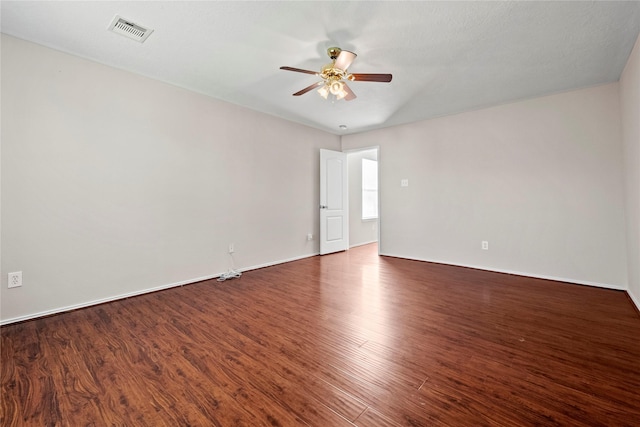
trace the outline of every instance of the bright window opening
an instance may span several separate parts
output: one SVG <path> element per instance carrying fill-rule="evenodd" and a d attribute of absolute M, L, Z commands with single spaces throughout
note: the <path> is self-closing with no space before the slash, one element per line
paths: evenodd
<path fill-rule="evenodd" d="M 362 219 L 365 220 L 378 218 L 378 165 L 376 160 L 362 159 Z"/>

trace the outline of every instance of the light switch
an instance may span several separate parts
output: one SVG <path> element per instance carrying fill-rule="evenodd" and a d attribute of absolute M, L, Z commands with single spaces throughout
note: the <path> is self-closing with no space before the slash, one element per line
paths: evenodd
<path fill-rule="evenodd" d="M 408 187 L 409 185 L 408 179 L 402 179 L 401 182 L 401 187 Z"/>

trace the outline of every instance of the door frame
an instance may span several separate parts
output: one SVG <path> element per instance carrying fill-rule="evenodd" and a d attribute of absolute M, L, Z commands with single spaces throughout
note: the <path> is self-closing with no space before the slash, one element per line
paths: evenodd
<path fill-rule="evenodd" d="M 342 151 L 347 155 L 364 151 L 375 150 L 377 151 L 378 177 L 378 221 L 377 234 L 378 256 L 381 252 L 381 238 L 382 218 L 381 175 L 381 149 L 379 145 L 363 147 Z M 349 208 L 348 214 L 349 218 L 348 219 L 350 222 L 351 216 L 355 214 Z M 350 191 L 348 196 L 349 202 L 353 196 Z M 349 174 L 349 171 L 346 172 Z M 348 168 L 348 161 L 347 166 Z"/>

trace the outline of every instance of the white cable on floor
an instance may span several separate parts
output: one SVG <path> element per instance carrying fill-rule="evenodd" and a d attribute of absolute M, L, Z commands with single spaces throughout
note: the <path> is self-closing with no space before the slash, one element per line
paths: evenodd
<path fill-rule="evenodd" d="M 235 265 L 235 261 L 232 253 L 229 253 L 230 263 L 230 267 L 229 271 L 220 275 L 217 280 L 219 282 L 235 278 L 239 278 L 242 274 L 241 272 L 234 269 Z"/>
<path fill-rule="evenodd" d="M 238 278 L 242 275 L 242 273 L 238 271 L 232 269 L 225 273 L 224 273 L 218 277 L 217 281 L 221 282 L 229 279 Z"/>

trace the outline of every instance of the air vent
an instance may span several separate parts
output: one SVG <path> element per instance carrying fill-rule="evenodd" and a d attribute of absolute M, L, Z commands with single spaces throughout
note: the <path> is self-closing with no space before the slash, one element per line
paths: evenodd
<path fill-rule="evenodd" d="M 145 41 L 153 31 L 153 29 L 146 28 L 132 22 L 121 17 L 116 15 L 107 29 L 113 32 L 137 41 L 141 43 Z"/>

